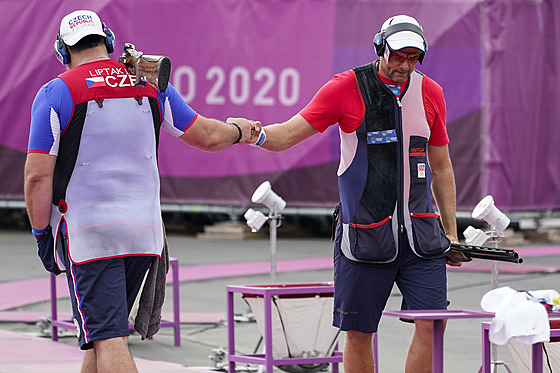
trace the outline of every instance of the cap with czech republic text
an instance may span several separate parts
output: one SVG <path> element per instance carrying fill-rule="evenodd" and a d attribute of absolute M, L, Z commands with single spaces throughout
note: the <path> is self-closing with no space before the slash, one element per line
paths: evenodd
<path fill-rule="evenodd" d="M 65 16 L 61 21 L 59 33 L 61 38 L 66 45 L 73 46 L 86 36 L 91 35 L 97 35 L 106 36 L 103 30 L 103 25 L 99 17 L 95 12 L 87 10 L 77 10 Z"/>

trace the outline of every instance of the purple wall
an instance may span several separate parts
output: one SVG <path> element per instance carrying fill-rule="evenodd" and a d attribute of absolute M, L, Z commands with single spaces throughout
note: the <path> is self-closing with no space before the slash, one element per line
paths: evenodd
<path fill-rule="evenodd" d="M 456 173 L 459 210 L 470 210 L 485 194 L 492 194 L 501 210 L 544 210 L 560 208 L 559 125 L 558 65 L 560 53 L 559 3 L 554 1 L 533 2 L 527 1 L 429 1 L 239 0 L 151 0 L 123 1 L 93 0 L 88 3 L 116 34 L 118 48 L 113 57 L 117 58 L 124 42 L 133 42 L 138 49 L 150 54 L 164 54 L 171 57 L 173 66 L 171 81 L 192 107 L 202 115 L 223 120 L 230 116 L 245 116 L 270 124 L 288 119 L 304 107 L 322 85 L 336 73 L 373 60 L 372 37 L 387 17 L 403 13 L 415 16 L 423 25 L 430 49 L 420 70 L 442 84 L 447 100 L 450 147 Z M 190 148 L 166 134 L 162 135 L 159 156 L 162 178 L 162 199 L 167 203 L 239 205 L 248 203 L 253 190 L 264 180 L 269 180 L 290 206 L 334 206 L 338 200 L 335 174 L 339 155 L 337 129 L 332 128 L 283 153 L 270 153 L 250 147 L 236 146 L 219 153 L 211 154 Z M 0 123 L 0 199 L 22 199 L 23 166 L 29 128 L 31 104 L 38 87 L 65 70 L 54 57 L 52 47 L 60 19 L 75 8 L 72 1 L 21 0 L 16 2 L 0 2 L 0 13 L 4 19 L 0 26 L 3 36 L 3 51 L 15 51 L 3 65 L 5 82 L 0 89 L 0 105 L 3 114 Z"/>

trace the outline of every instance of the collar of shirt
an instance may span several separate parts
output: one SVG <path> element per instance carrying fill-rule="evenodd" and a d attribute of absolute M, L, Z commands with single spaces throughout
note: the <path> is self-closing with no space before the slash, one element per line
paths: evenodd
<path fill-rule="evenodd" d="M 400 97 L 401 93 L 405 88 L 408 81 L 408 77 L 403 83 L 396 82 L 390 79 L 385 77 L 378 72 L 377 72 L 380 78 L 385 85 L 398 97 Z"/>

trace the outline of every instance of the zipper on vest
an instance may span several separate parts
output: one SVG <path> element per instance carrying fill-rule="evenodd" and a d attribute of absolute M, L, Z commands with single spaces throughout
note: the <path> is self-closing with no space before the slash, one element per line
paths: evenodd
<path fill-rule="evenodd" d="M 396 114 L 397 114 L 395 127 L 397 132 L 398 141 L 399 147 L 397 157 L 398 162 L 397 179 L 398 196 L 397 207 L 397 220 L 400 227 L 400 234 L 404 233 L 404 212 L 403 208 L 404 200 L 404 170 L 403 144 L 404 142 L 402 124 L 402 104 L 399 97 L 396 97 L 397 106 Z M 399 250 L 402 241 L 399 236 Z"/>

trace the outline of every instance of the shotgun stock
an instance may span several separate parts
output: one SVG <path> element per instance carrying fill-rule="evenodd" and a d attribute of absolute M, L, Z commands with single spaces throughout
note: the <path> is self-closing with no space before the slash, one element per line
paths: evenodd
<path fill-rule="evenodd" d="M 169 81 L 171 66 L 171 62 L 168 57 L 159 55 L 147 55 L 140 51 L 136 51 L 135 46 L 130 43 L 125 43 L 125 45 L 123 53 L 119 59 L 119 62 L 124 63 L 127 67 L 128 73 L 136 75 L 136 85 L 143 85 L 147 82 L 155 86 L 163 93 L 166 89 Z"/>

